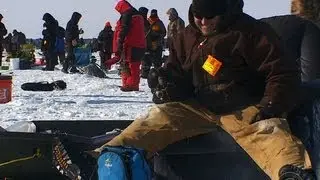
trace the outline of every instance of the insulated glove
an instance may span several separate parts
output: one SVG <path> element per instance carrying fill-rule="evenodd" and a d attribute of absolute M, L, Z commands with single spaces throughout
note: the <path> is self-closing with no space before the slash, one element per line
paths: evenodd
<path fill-rule="evenodd" d="M 120 61 L 120 57 L 119 56 L 116 56 L 112 57 L 112 58 L 105 61 L 105 65 L 107 69 L 110 69 L 112 65 Z"/>
<path fill-rule="evenodd" d="M 168 102 L 176 101 L 181 100 L 181 91 L 172 80 L 169 71 L 162 67 L 161 67 L 157 69 L 152 68 L 149 73 L 148 76 L 147 80 L 149 88 L 150 88 L 153 95 L 153 99 L 152 99 L 155 104 L 160 104 Z"/>
<path fill-rule="evenodd" d="M 158 81 L 158 77 L 159 75 L 157 69 L 153 68 L 151 68 L 147 77 L 147 80 L 148 86 L 151 90 L 155 89 L 158 85 L 159 84 Z"/>

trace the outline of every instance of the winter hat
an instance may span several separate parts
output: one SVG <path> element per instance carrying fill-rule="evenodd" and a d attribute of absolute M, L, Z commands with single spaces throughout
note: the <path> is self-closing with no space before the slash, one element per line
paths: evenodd
<path fill-rule="evenodd" d="M 116 5 L 115 9 L 121 14 L 122 14 L 132 8 L 132 5 L 128 2 L 125 0 L 120 0 Z"/>
<path fill-rule="evenodd" d="M 109 21 L 107 23 L 106 21 L 105 27 L 111 27 L 111 25 Z"/>
<path fill-rule="evenodd" d="M 157 10 L 156 9 L 152 9 L 150 15 L 152 17 L 158 17 Z"/>
<path fill-rule="evenodd" d="M 203 17 L 212 18 L 218 15 L 226 14 L 228 6 L 228 1 L 226 0 L 193 0 L 191 9 L 192 13 L 196 16 Z"/>
<path fill-rule="evenodd" d="M 145 7 L 140 7 L 139 10 L 139 12 L 145 16 L 147 16 L 148 12 L 148 9 Z"/>
<path fill-rule="evenodd" d="M 0 14 L 0 21 L 3 17 L 2 14 Z"/>

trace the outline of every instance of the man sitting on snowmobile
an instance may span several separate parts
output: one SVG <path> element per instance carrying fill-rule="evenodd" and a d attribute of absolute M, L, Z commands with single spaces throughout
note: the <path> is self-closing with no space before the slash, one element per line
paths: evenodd
<path fill-rule="evenodd" d="M 298 104 L 300 78 L 297 65 L 285 55 L 278 37 L 270 26 L 251 17 L 243 12 L 243 0 L 193 0 L 189 12 L 189 24 L 173 43 L 168 60 L 163 68 L 150 71 L 148 79 L 148 83 L 153 93 L 153 100 L 159 104 L 151 108 L 146 116 L 138 118 L 121 133 L 112 140 L 105 144 L 105 146 L 132 146 L 146 150 L 151 155 L 163 149 L 168 145 L 189 137 L 211 132 L 218 125 L 231 135 L 235 140 L 252 158 L 261 169 L 272 179 L 286 179 L 285 176 L 293 174 L 301 179 L 314 179 L 311 175 L 303 169 L 305 160 L 304 155 L 305 149 L 299 140 L 291 134 L 285 116 L 289 112 Z M 104 146 L 95 150 L 100 153 Z"/>

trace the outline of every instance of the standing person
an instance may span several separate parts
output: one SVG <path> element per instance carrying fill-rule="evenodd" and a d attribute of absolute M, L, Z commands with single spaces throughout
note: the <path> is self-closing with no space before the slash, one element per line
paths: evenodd
<path fill-rule="evenodd" d="M 143 17 L 144 19 L 144 29 L 146 36 L 148 33 L 150 28 L 150 24 L 148 20 L 148 13 L 149 9 L 145 7 L 141 7 L 140 6 L 139 11 Z"/>
<path fill-rule="evenodd" d="M 320 9 L 320 2 L 316 0 L 292 0 L 291 3 L 291 14 L 293 14 L 301 17 L 305 19 L 309 20 L 313 22 L 319 27 L 320 27 L 320 13 L 319 15 Z"/>
<path fill-rule="evenodd" d="M 55 46 L 56 44 L 56 40 L 57 34 L 58 24 L 54 17 L 50 14 L 49 13 L 45 13 L 42 18 L 45 22 L 43 26 L 44 26 L 44 30 L 42 31 L 44 44 L 45 55 L 46 63 L 46 67 L 42 70 L 50 71 L 54 71 L 54 68 L 57 63 L 57 54 Z"/>
<path fill-rule="evenodd" d="M 72 16 L 68 23 L 67 22 L 65 37 L 67 52 L 67 56 L 65 61 L 63 65 L 62 72 L 67 74 L 70 67 L 70 73 L 73 73 L 80 72 L 76 69 L 75 64 L 75 59 L 74 50 L 75 46 L 79 43 L 79 36 L 82 32 L 83 33 L 82 29 L 79 29 L 78 24 L 82 16 L 81 14 L 77 12 L 73 12 Z"/>
<path fill-rule="evenodd" d="M 148 19 L 150 26 L 149 31 L 147 34 L 147 50 L 148 54 L 144 57 L 144 62 L 142 68 L 142 72 L 141 76 L 142 78 L 146 78 L 148 76 L 150 69 L 152 65 L 157 68 L 161 67 L 163 62 L 162 61 L 162 54 L 164 47 L 164 38 L 166 35 L 166 29 L 163 23 L 159 18 L 156 9 L 152 9 L 150 13 L 150 15 Z"/>
<path fill-rule="evenodd" d="M 10 33 L 4 38 L 4 42 L 7 53 L 11 54 L 12 52 L 12 34 Z"/>
<path fill-rule="evenodd" d="M 100 63 L 100 67 L 105 68 L 105 61 L 109 59 L 111 59 L 112 49 L 112 43 L 113 37 L 114 31 L 113 33 L 112 27 L 110 23 L 111 22 L 106 22 L 104 29 L 99 33 L 98 39 L 99 47 Z"/>
<path fill-rule="evenodd" d="M 183 139 L 213 131 L 217 125 L 221 127 L 232 136 L 237 143 L 248 153 L 256 163 L 272 180 L 283 179 L 284 175 L 288 179 L 314 179 L 311 174 L 303 169 L 305 161 L 304 148 L 301 142 L 291 134 L 285 114 L 289 112 L 299 103 L 300 81 L 298 67 L 295 62 L 287 58 L 279 38 L 269 25 L 257 20 L 243 12 L 243 0 L 192 0 L 189 12 L 189 25 L 173 44 L 168 60 L 163 67 L 152 71 L 148 79 L 149 86 L 153 91 L 154 99 L 158 103 L 162 103 L 151 108 L 146 116 L 142 116 L 134 121 L 116 137 L 106 144 L 110 146 L 131 146 L 143 149 L 152 154 L 160 151 L 168 145 Z M 95 151 L 101 151 L 104 146 Z"/>
<path fill-rule="evenodd" d="M 140 70 L 141 60 L 144 56 L 146 45 L 144 29 L 144 21 L 142 16 L 130 3 L 125 0 L 120 0 L 117 4 L 115 8 L 120 14 L 120 18 L 117 22 L 114 35 L 113 42 L 113 50 L 115 53 L 115 57 L 107 61 L 106 62 L 106 66 L 109 67 L 116 62 L 121 61 L 121 70 L 122 86 L 120 89 L 123 91 L 139 91 L 140 75 Z"/>
<path fill-rule="evenodd" d="M 151 42 L 149 41 L 148 40 L 147 36 L 149 35 L 150 31 L 150 24 L 148 20 L 148 13 L 149 9 L 145 7 L 140 7 L 139 10 L 144 19 L 144 29 L 145 33 L 146 45 L 147 47 L 151 46 Z M 147 48 L 144 57 L 142 58 L 141 75 L 140 73 L 141 78 L 147 78 L 148 68 L 149 70 L 150 63 L 148 61 L 151 59 L 148 57 L 150 54 L 150 53 Z"/>
<path fill-rule="evenodd" d="M 169 18 L 169 22 L 167 30 L 167 40 L 169 45 L 171 43 L 169 42 L 175 39 L 176 39 L 178 34 L 183 32 L 185 27 L 185 25 L 184 21 L 180 18 L 176 9 L 174 8 L 170 8 L 167 12 L 167 14 Z"/>
<path fill-rule="evenodd" d="M 3 48 L 2 44 L 4 43 L 4 37 L 7 33 L 7 30 L 4 24 L 1 22 L 3 18 L 2 14 L 0 14 L 0 53 L 1 57 L 0 62 L 0 66 L 2 66 L 2 56 Z"/>
<path fill-rule="evenodd" d="M 13 54 L 17 53 L 20 49 L 19 36 L 18 32 L 15 28 L 12 33 L 12 39 L 11 37 L 12 47 L 12 54 Z"/>

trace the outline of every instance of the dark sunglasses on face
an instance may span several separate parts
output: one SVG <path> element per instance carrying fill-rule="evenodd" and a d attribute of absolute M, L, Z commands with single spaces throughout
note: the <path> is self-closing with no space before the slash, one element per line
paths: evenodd
<path fill-rule="evenodd" d="M 202 15 L 195 13 L 193 14 L 195 18 L 199 19 L 203 19 L 203 18 L 207 19 L 211 19 L 215 17 L 217 15 L 209 15 L 211 16 L 207 15 Z"/>

